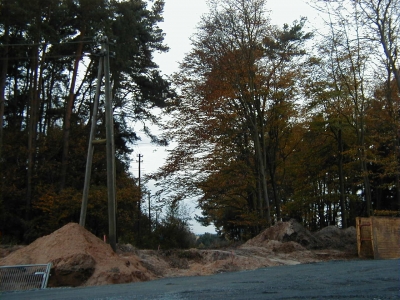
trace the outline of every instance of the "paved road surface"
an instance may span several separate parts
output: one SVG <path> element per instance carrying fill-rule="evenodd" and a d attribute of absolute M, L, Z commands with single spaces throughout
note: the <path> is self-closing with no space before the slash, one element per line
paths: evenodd
<path fill-rule="evenodd" d="M 400 299 L 400 260 L 357 260 L 353 261 L 339 261 L 291 266 L 270 267 L 253 271 L 247 271 L 219 274 L 211 276 L 196 277 L 166 278 L 155 281 L 94 287 L 78 288 L 59 288 L 18 292 L 8 292 L 0 295 L 0 300 L 29 300 L 33 299 L 50 300 L 124 300 L 132 299 L 171 300 L 177 299 L 181 300 L 244 299 L 369 299 L 373 300 L 394 299 Z"/>

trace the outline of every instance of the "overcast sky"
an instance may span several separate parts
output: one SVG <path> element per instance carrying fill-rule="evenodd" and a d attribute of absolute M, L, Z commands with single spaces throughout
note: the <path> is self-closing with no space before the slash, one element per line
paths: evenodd
<path fill-rule="evenodd" d="M 196 31 L 196 26 L 200 20 L 201 16 L 209 11 L 205 0 L 165 0 L 164 21 L 160 26 L 166 34 L 165 38 L 165 42 L 170 48 L 169 52 L 154 56 L 164 74 L 170 74 L 178 70 L 178 62 L 182 60 L 185 54 L 189 52 L 191 47 L 189 38 Z M 282 25 L 286 23 L 290 24 L 295 20 L 305 16 L 309 19 L 310 23 L 313 23 L 315 16 L 315 11 L 307 4 L 305 0 L 267 0 L 268 6 L 271 12 L 271 23 L 275 25 Z"/>
<path fill-rule="evenodd" d="M 164 22 L 159 24 L 166 35 L 165 42 L 170 48 L 169 53 L 155 54 L 155 60 L 164 75 L 169 75 L 178 70 L 178 64 L 191 49 L 190 38 L 196 30 L 196 26 L 200 20 L 201 16 L 209 11 L 205 0 L 165 0 L 164 18 Z M 271 24 L 282 26 L 285 23 L 291 24 L 294 20 L 298 20 L 302 17 L 307 17 L 310 24 L 314 24 L 317 16 L 314 10 L 308 5 L 306 0 L 271 0 L 267 1 L 271 14 Z M 166 156 L 166 152 L 163 148 L 152 146 L 144 138 L 143 141 L 134 147 L 134 159 L 131 169 L 134 175 L 138 177 L 138 167 L 136 161 L 136 157 L 139 153 L 143 155 L 143 161 L 141 164 L 142 174 L 146 174 L 157 170 L 163 163 Z M 206 228 L 194 221 L 191 221 L 193 233 L 200 234 L 205 232 L 216 233 L 213 226 Z M 200 214 L 200 211 L 194 211 L 195 203 L 189 204 L 193 213 Z M 152 190 L 152 185 L 148 187 Z"/>

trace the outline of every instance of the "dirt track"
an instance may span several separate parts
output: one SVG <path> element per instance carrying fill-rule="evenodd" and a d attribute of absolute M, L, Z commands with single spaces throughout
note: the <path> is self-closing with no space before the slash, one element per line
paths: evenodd
<path fill-rule="evenodd" d="M 129 245 L 120 245 L 116 254 L 112 251 L 111 247 L 76 223 L 70 223 L 49 235 L 38 239 L 31 244 L 6 255 L 0 261 L 0 265 L 42 264 L 51 262 L 53 266 L 49 282 L 49 287 L 59 287 L 66 286 L 70 287 L 103 285 L 146 281 L 168 277 L 209 275 L 227 272 L 250 270 L 266 267 L 312 263 L 332 260 L 355 259 L 357 254 L 355 228 L 350 228 L 345 230 L 341 230 L 333 226 L 325 228 L 314 234 L 310 233 L 296 221 L 292 220 L 288 222 L 279 222 L 274 226 L 267 229 L 254 238 L 248 241 L 239 247 L 229 249 L 207 250 L 194 249 L 186 250 L 138 250 Z"/>
<path fill-rule="evenodd" d="M 70 289 L 68 288 L 4 293 L 0 298 L 4 300 L 28 300 L 32 299 L 51 300 L 120 300 L 137 299 L 160 300 L 178 299 L 183 300 L 242 299 L 362 299 L 378 300 L 391 299 L 399 299 L 399 260 L 355 260 L 353 261 L 338 261 L 290 266 L 271 267 L 250 271 L 224 273 L 210 276 L 192 277 L 167 278 L 146 282 Z"/>

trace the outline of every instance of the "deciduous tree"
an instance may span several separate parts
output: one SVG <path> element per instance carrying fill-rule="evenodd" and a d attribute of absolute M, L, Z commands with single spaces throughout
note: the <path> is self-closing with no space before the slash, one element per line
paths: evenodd
<path fill-rule="evenodd" d="M 311 36 L 303 31 L 304 20 L 279 28 L 271 25 L 266 10 L 266 2 L 262 0 L 246 1 L 232 0 L 210 2 L 210 13 L 203 18 L 193 39 L 193 51 L 187 55 L 181 66 L 181 71 L 176 77 L 176 82 L 183 95 L 175 104 L 174 118 L 170 126 L 170 136 L 177 139 L 178 145 L 171 153 L 166 166 L 161 169 L 159 177 L 174 175 L 178 174 L 178 178 L 170 179 L 162 184 L 167 189 L 171 188 L 172 181 L 181 183 L 185 179 L 187 189 L 180 192 L 179 198 L 188 195 L 193 188 L 201 195 L 201 205 L 211 213 L 205 213 L 215 221 L 224 214 L 228 216 L 222 227 L 227 227 L 229 223 L 239 225 L 238 231 L 254 226 L 259 228 L 280 218 L 280 199 L 277 175 L 280 155 L 288 155 L 284 136 L 290 133 L 290 123 L 294 121 L 294 106 L 297 98 L 295 93 L 296 81 L 301 77 L 295 62 L 300 63 L 304 54 L 303 44 Z M 268 188 L 268 175 L 273 177 L 275 217 L 271 216 L 271 203 Z M 238 176 L 232 171 L 237 168 L 237 174 L 241 173 L 242 185 L 238 180 Z M 248 166 L 247 170 L 241 169 L 244 165 Z M 260 218 L 266 220 L 260 223 Z"/>

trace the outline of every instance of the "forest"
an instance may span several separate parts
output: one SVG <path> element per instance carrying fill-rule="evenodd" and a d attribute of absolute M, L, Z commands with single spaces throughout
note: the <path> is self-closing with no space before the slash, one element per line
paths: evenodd
<path fill-rule="evenodd" d="M 209 0 L 209 13 L 203 15 L 191 40 L 192 49 L 181 62 L 179 71 L 169 77 L 164 76 L 153 59 L 153 53 L 169 51 L 160 27 L 165 1 L 123 0 L 1 0 L 0 5 L 0 190 L 0 229 L 2 242 L 27 243 L 52 232 L 69 222 L 78 222 L 81 208 L 87 150 L 97 84 L 99 40 L 106 35 L 113 55 L 110 61 L 111 87 L 116 157 L 116 215 L 118 240 L 140 247 L 155 247 L 161 243 L 169 247 L 188 247 L 193 239 L 188 224 L 190 218 L 180 204 L 186 199 L 195 199 L 202 213 L 194 218 L 205 225 L 214 224 L 219 235 L 228 240 L 247 240 L 278 221 L 294 218 L 313 231 L 332 224 L 343 228 L 355 225 L 355 217 L 378 215 L 400 216 L 399 137 L 400 74 L 398 64 L 400 0 L 310 0 L 321 19 L 321 24 L 313 27 L 305 17 L 283 25 L 271 24 L 267 0 Z M 173 142 L 165 164 L 147 178 L 157 182 L 157 205 L 165 210 L 162 217 L 142 209 L 148 190 L 129 171 L 133 147 L 143 135 L 148 136 L 154 144 L 166 146 Z M 86 228 L 99 237 L 107 233 L 107 188 L 106 151 L 104 145 L 95 145 L 86 222 Z M 104 91 L 100 93 L 96 138 L 105 139 Z M 154 113 L 155 108 L 162 110 L 164 118 L 158 118 Z M 162 135 L 152 134 L 154 126 L 162 129 Z"/>

